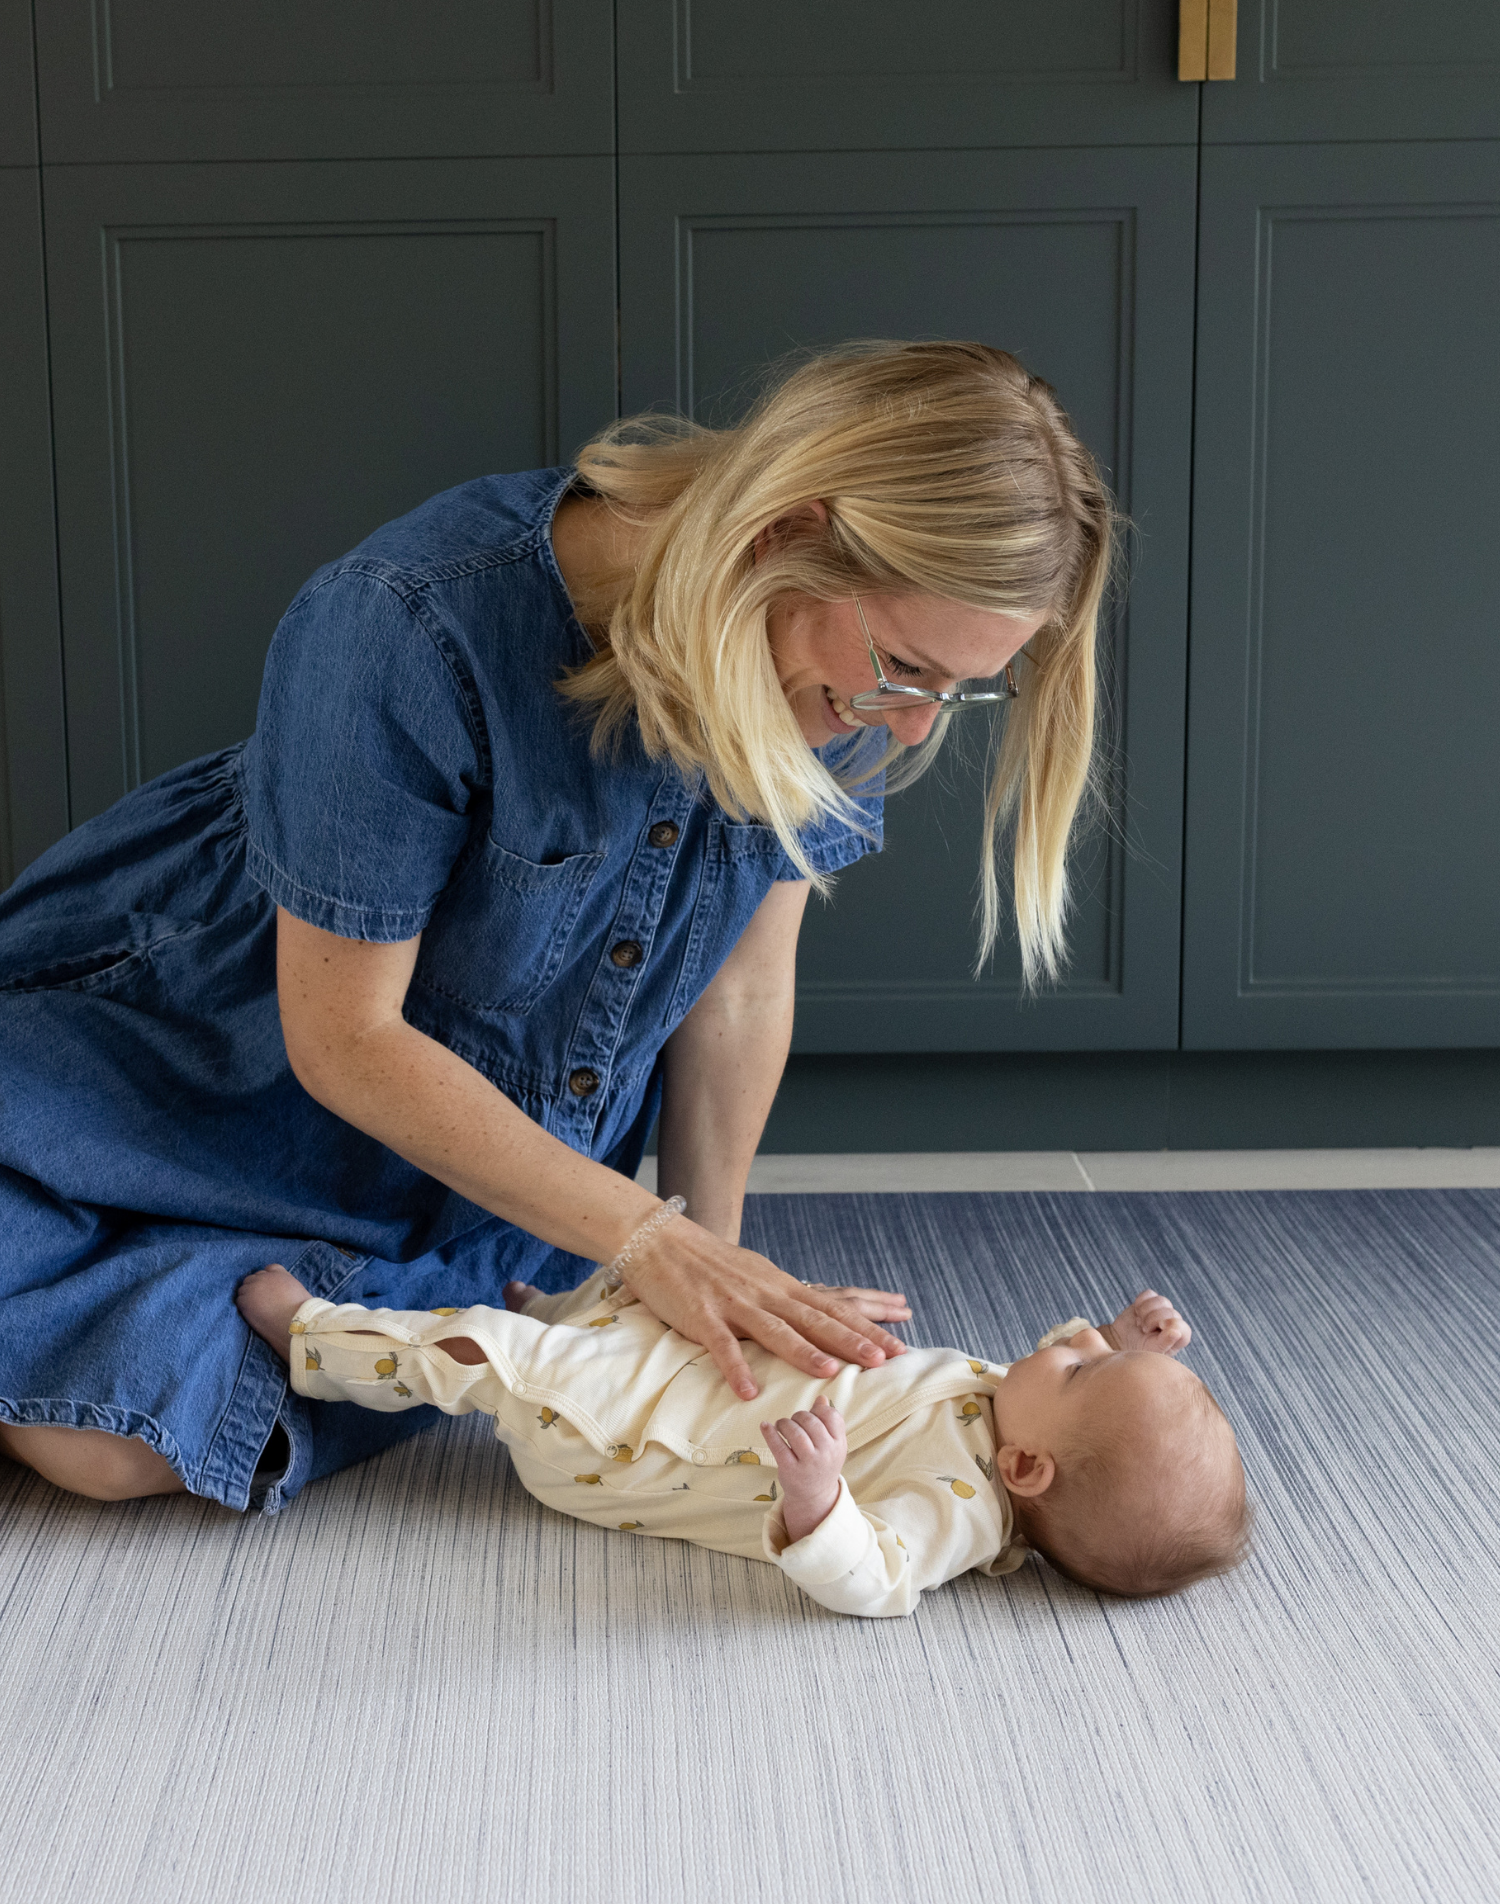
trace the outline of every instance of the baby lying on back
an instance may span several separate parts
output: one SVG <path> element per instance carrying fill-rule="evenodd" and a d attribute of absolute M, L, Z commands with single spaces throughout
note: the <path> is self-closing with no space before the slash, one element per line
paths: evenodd
<path fill-rule="evenodd" d="M 911 1350 L 871 1370 L 848 1365 L 832 1378 L 807 1377 L 751 1343 L 744 1350 L 762 1393 L 749 1403 L 733 1395 L 702 1348 L 661 1323 L 602 1271 L 562 1297 L 510 1285 L 504 1310 L 397 1312 L 315 1300 L 286 1270 L 273 1267 L 246 1278 L 237 1300 L 248 1322 L 289 1362 L 292 1387 L 307 1398 L 391 1411 L 431 1404 L 448 1413 L 487 1412 L 527 1490 L 552 1508 L 627 1534 L 674 1537 L 779 1565 L 808 1595 L 834 1611 L 875 1617 L 911 1613 L 921 1593 L 966 1571 L 1011 1572 L 1034 1549 L 1079 1583 L 1121 1595 L 1165 1594 L 1237 1565 L 1246 1552 L 1249 1512 L 1235 1435 L 1204 1383 L 1174 1358 L 1191 1333 L 1168 1299 L 1147 1290 L 1100 1330 L 1076 1318 L 1052 1330 L 1033 1353 L 1005 1366 L 949 1349 Z"/>

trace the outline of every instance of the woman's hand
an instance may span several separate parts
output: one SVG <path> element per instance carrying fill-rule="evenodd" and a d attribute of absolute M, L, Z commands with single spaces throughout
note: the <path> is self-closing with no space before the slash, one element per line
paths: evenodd
<path fill-rule="evenodd" d="M 902 1295 L 863 1286 L 836 1286 L 817 1283 L 803 1283 L 802 1287 L 823 1292 L 852 1304 L 864 1317 L 877 1321 L 910 1321 L 912 1314 L 910 1305 Z"/>
<path fill-rule="evenodd" d="M 280 913 L 278 917 L 278 994 L 288 1058 L 299 1081 L 320 1103 L 471 1201 L 561 1249 L 607 1263 L 661 1204 L 651 1191 L 574 1151 L 539 1126 L 458 1055 L 404 1021 L 401 1009 L 420 941 L 389 945 L 344 940 Z M 651 1238 L 630 1263 L 629 1285 L 651 1312 L 706 1348 L 737 1394 L 748 1400 L 758 1392 L 736 1339 L 751 1338 L 807 1374 L 825 1378 L 837 1372 L 836 1356 L 871 1367 L 905 1348 L 878 1321 L 906 1319 L 906 1304 L 895 1292 L 813 1289 L 686 1218 L 678 1218 Z M 740 1192 L 759 1125 L 754 1122 L 734 1167 Z M 733 1078 L 736 1067 L 723 1060 L 719 1078 Z"/>
<path fill-rule="evenodd" d="M 879 1325 L 878 1316 L 901 1321 L 911 1314 L 902 1296 L 894 1292 L 804 1285 L 758 1254 L 727 1243 L 683 1216 L 659 1230 L 630 1262 L 625 1284 L 652 1314 L 707 1350 L 732 1389 L 743 1399 L 753 1399 L 759 1391 L 739 1346 L 741 1339 L 753 1340 L 805 1374 L 826 1379 L 837 1373 L 840 1359 L 872 1368 L 905 1351 L 905 1344 Z"/>

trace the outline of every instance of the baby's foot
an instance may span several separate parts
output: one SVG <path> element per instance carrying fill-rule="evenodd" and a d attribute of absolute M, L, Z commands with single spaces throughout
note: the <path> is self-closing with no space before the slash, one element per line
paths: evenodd
<path fill-rule="evenodd" d="M 1118 1350 L 1152 1352 L 1175 1355 L 1191 1341 L 1191 1329 L 1168 1299 L 1149 1289 L 1144 1291 L 1101 1332 Z"/>
<path fill-rule="evenodd" d="M 289 1325 L 298 1308 L 308 1299 L 310 1292 L 283 1266 L 272 1264 L 246 1277 L 236 1290 L 236 1304 L 248 1324 L 267 1342 L 283 1361 L 289 1360 L 291 1338 Z"/>
<path fill-rule="evenodd" d="M 507 1311 L 518 1313 L 523 1311 L 530 1302 L 540 1297 L 542 1293 L 539 1289 L 513 1279 L 504 1286 L 503 1299 Z"/>

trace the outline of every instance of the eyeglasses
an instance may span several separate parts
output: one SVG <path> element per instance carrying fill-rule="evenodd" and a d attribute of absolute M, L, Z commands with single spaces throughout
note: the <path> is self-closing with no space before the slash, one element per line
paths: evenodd
<path fill-rule="evenodd" d="M 904 686 L 890 682 L 884 675 L 865 617 L 860 599 L 855 595 L 854 602 L 865 637 L 877 685 L 875 690 L 854 695 L 848 705 L 857 710 L 892 710 L 934 703 L 946 708 L 957 708 L 996 703 L 1016 698 L 1019 691 L 1012 665 L 1007 663 L 1000 680 L 1004 685 L 988 688 L 950 692 Z"/>

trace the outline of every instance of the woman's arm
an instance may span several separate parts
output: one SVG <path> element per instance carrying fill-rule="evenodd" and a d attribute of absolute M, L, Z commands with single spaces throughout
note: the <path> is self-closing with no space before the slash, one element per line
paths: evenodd
<path fill-rule="evenodd" d="M 421 939 L 388 945 L 341 938 L 278 910 L 278 989 L 283 1033 L 292 1071 L 314 1099 L 473 1202 L 556 1246 L 600 1262 L 608 1261 L 661 1202 L 653 1194 L 546 1133 L 460 1057 L 404 1021 L 400 1014 Z M 807 1289 L 760 1256 L 738 1249 L 685 1217 L 664 1227 L 631 1263 L 630 1286 L 652 1312 L 707 1348 L 735 1391 L 748 1400 L 757 1391 L 736 1339 L 750 1337 L 809 1375 L 836 1373 L 833 1355 L 872 1366 L 905 1346 L 835 1293 Z"/>
<path fill-rule="evenodd" d="M 658 1192 L 664 1198 L 680 1193 L 697 1222 L 730 1243 L 737 1243 L 747 1176 L 784 1069 L 792 1030 L 797 939 L 809 889 L 805 880 L 773 884 L 725 963 L 665 1046 L 664 1093 L 659 1127 Z"/>

